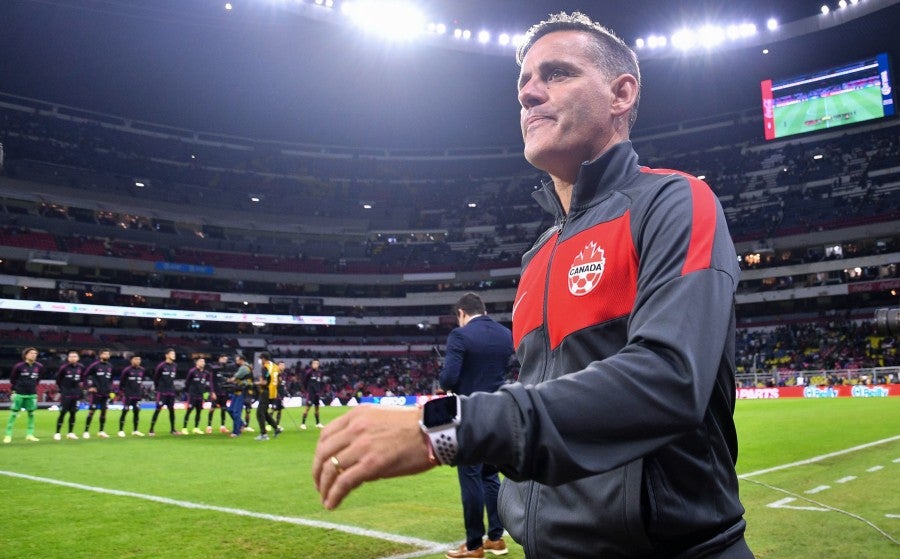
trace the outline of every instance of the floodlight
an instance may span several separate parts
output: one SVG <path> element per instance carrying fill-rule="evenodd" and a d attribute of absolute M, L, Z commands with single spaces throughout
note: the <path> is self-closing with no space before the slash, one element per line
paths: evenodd
<path fill-rule="evenodd" d="M 436 32 L 439 34 L 445 34 L 447 30 L 446 24 L 440 23 L 436 25 Z"/>
<path fill-rule="evenodd" d="M 706 48 L 712 48 L 724 42 L 725 37 L 725 33 L 721 27 L 712 25 L 706 25 L 699 29 L 697 36 L 701 45 Z"/>
<path fill-rule="evenodd" d="M 225 9 L 229 11 L 233 9 L 233 5 L 229 2 L 227 2 L 224 7 Z"/>
<path fill-rule="evenodd" d="M 463 30 L 462 34 L 462 38 L 466 40 L 470 39 L 472 34 L 470 30 L 466 29 L 467 30 Z"/>
<path fill-rule="evenodd" d="M 830 12 L 830 8 L 826 5 L 822 5 L 821 7 L 821 11 L 822 15 L 826 15 Z"/>
<path fill-rule="evenodd" d="M 411 4 L 399 0 L 393 1 L 356 0 L 342 3 L 341 8 L 342 12 L 356 25 L 367 31 L 373 32 L 391 39 L 410 39 L 421 33 L 426 27 L 426 20 L 423 13 Z"/>
<path fill-rule="evenodd" d="M 673 46 L 682 50 L 688 50 L 696 45 L 697 39 L 693 32 L 687 29 L 681 29 L 673 34 L 671 39 Z"/>
<path fill-rule="evenodd" d="M 847 4 L 846 0 L 840 0 L 839 3 L 839 7 L 843 9 L 844 8 L 846 8 L 848 4 Z"/>
<path fill-rule="evenodd" d="M 645 45 L 645 42 L 643 38 L 638 38 L 635 43 L 635 46 L 640 49 L 641 47 L 642 49 Z"/>
<path fill-rule="evenodd" d="M 769 18 L 767 21 L 767 28 L 771 31 L 773 31 L 777 29 L 779 24 L 777 20 L 774 18 Z"/>
<path fill-rule="evenodd" d="M 515 34 L 512 38 L 512 45 L 516 47 L 518 47 L 525 43 L 525 35 L 523 34 Z"/>
<path fill-rule="evenodd" d="M 456 28 L 454 31 L 454 38 L 456 38 L 458 39 L 462 37 L 462 31 L 460 28 Z"/>
<path fill-rule="evenodd" d="M 510 43 L 511 39 L 509 35 L 505 33 L 503 33 L 498 37 L 498 41 L 500 45 L 506 46 Z"/>
<path fill-rule="evenodd" d="M 487 31 L 483 30 L 478 32 L 477 39 L 480 43 L 484 44 L 490 41 L 490 33 Z"/>

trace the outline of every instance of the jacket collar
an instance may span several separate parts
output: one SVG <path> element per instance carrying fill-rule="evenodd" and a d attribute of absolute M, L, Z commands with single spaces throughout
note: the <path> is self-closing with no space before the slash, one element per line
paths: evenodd
<path fill-rule="evenodd" d="M 593 160 L 582 164 L 574 186 L 572 200 L 570 206 L 570 213 L 579 211 L 595 203 L 608 195 L 622 185 L 630 174 L 637 172 L 638 167 L 638 157 L 629 139 L 615 145 Z M 532 195 L 540 206 L 560 219 L 564 217 L 562 206 L 555 192 L 552 180 L 547 180 Z"/>

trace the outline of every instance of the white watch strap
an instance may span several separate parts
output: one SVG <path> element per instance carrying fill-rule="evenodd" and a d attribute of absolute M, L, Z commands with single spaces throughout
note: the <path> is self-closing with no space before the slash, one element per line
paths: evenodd
<path fill-rule="evenodd" d="M 454 465 L 458 450 L 457 435 L 457 425 L 449 424 L 445 428 L 426 432 L 430 440 L 434 454 L 438 461 L 443 465 Z"/>

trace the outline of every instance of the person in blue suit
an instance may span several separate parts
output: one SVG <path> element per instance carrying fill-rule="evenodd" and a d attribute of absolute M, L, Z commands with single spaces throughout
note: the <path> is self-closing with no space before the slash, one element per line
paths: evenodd
<path fill-rule="evenodd" d="M 482 299 L 476 294 L 471 292 L 463 295 L 453 307 L 459 327 L 452 330 L 448 336 L 444 364 L 439 378 L 441 387 L 446 391 L 467 396 L 475 392 L 494 392 L 503 384 L 511 356 L 514 352 L 511 331 L 488 316 Z M 500 484 L 497 467 L 489 464 L 458 465 L 458 476 L 460 484 L 466 535 L 466 542 L 457 549 L 446 553 L 446 558 L 484 557 L 485 551 L 500 555 L 509 552 L 502 537 L 504 529 L 499 516 L 497 502 Z M 484 540 L 485 533 L 484 514 L 486 508 L 488 520 L 487 540 Z"/>

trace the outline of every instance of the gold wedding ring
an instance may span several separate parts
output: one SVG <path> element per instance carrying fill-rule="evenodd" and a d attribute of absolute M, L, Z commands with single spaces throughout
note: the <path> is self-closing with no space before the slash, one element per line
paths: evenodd
<path fill-rule="evenodd" d="M 338 474 L 339 474 L 343 473 L 344 469 L 341 465 L 339 459 L 335 456 L 331 456 L 330 461 L 333 466 Z"/>

